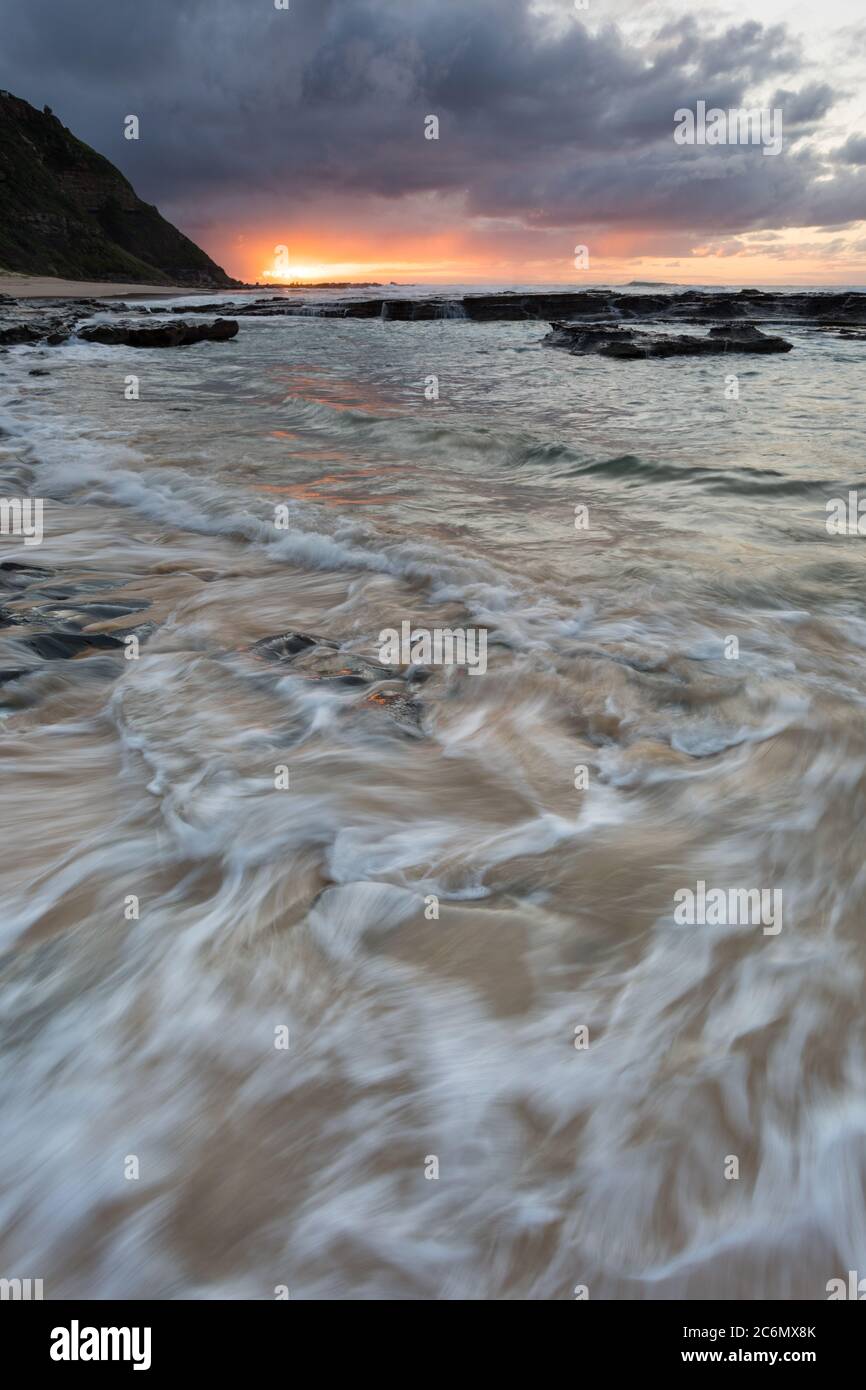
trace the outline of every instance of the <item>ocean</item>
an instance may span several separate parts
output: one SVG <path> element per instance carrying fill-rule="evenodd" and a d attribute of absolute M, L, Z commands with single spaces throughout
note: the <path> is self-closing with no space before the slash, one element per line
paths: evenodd
<path fill-rule="evenodd" d="M 862 342 L 785 324 L 788 355 L 625 361 L 574 357 L 541 344 L 547 324 L 322 319 L 313 315 L 242 319 L 234 342 L 152 352 L 79 343 L 0 354 L 0 496 L 44 499 L 43 543 L 0 538 L 0 761 L 5 812 L 0 870 L 0 1018 L 8 1062 L 0 1085 L 0 1270 L 42 1279 L 49 1298 L 537 1299 L 824 1298 L 827 1281 L 866 1267 L 866 1078 L 863 814 L 866 807 L 866 601 L 863 536 L 828 531 L 828 504 L 866 491 Z M 484 633 L 486 669 L 439 665 L 422 684 L 354 677 L 401 627 Z M 289 632 L 321 637 L 343 664 L 263 659 L 255 643 Z M 777 915 L 678 912 L 713 893 L 779 895 Z M 44 627 L 119 639 L 62 661 L 25 643 Z"/>

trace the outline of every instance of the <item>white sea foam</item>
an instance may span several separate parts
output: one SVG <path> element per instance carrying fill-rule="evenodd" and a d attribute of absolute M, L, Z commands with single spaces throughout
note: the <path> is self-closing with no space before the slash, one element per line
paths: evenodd
<path fill-rule="evenodd" d="M 28 378 L 37 354 L 17 348 L 0 359 L 0 468 L 4 480 L 38 488 L 56 507 L 36 562 L 55 572 L 33 584 L 41 609 L 124 591 L 152 605 L 127 620 L 154 624 L 136 662 L 114 652 L 44 663 L 15 628 L 0 628 L 0 670 L 24 651 L 37 672 L 7 686 L 2 757 L 9 815 L 2 863 L 4 987 L 0 1012 L 12 1060 L 0 1084 L 7 1134 L 0 1171 L 3 1267 L 44 1270 L 53 1297 L 270 1297 L 285 1282 L 295 1297 L 566 1298 L 580 1281 L 597 1297 L 820 1297 L 832 1273 L 862 1264 L 864 1093 L 862 901 L 866 878 L 856 833 L 864 788 L 862 620 L 854 596 L 861 557 L 786 534 L 765 500 L 739 497 L 736 515 L 699 483 L 654 482 L 655 502 L 621 476 L 545 470 L 553 448 L 615 459 L 636 444 L 622 402 L 622 364 L 589 363 L 592 384 L 575 415 L 573 363 L 543 356 L 533 325 L 380 324 L 304 321 L 245 322 L 231 350 L 152 355 L 74 343 L 48 354 L 49 378 Z M 300 628 L 372 657 L 376 633 L 407 618 L 430 626 L 458 615 L 490 627 L 490 666 L 483 680 L 434 679 L 412 692 L 420 713 L 412 738 L 368 693 L 249 653 L 257 638 Z M 785 888 L 785 929 L 775 940 L 738 929 L 675 928 L 674 892 L 698 880 Z M 638 448 L 691 464 L 684 415 L 702 370 L 687 363 L 645 399 Z M 724 468 L 728 447 L 760 464 L 764 428 L 785 427 L 771 393 L 727 441 L 730 418 L 706 442 Z M 442 357 L 456 393 L 436 415 L 410 393 Z M 572 506 L 586 497 L 598 528 L 575 540 Z M 126 371 L 142 373 L 142 401 L 122 403 Z M 286 498 L 291 530 L 274 531 L 272 505 Z M 793 500 L 791 522 L 809 537 L 808 505 Z M 739 634 L 741 659 L 725 660 L 724 639 Z M 728 1154 L 740 1155 L 740 1180 L 723 1177 Z M 424 1178 L 427 1155 L 438 1156 L 440 1179 Z"/>

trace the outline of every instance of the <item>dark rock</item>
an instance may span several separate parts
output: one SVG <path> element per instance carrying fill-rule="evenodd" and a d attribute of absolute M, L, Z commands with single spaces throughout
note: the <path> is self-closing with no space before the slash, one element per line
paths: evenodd
<path fill-rule="evenodd" d="M 151 606 L 149 600 L 127 600 L 121 603 L 84 602 L 76 605 L 67 611 L 83 615 L 85 622 L 93 622 L 97 620 L 108 620 L 137 613 Z"/>
<path fill-rule="evenodd" d="M 0 585 L 6 588 L 22 589 L 48 578 L 55 572 L 52 570 L 19 562 L 5 561 L 0 563 Z"/>
<path fill-rule="evenodd" d="M 46 660 L 70 659 L 87 650 L 98 648 L 102 649 L 123 647 L 123 639 L 106 634 L 82 634 L 55 632 L 36 634 L 26 639 L 26 646 L 38 656 Z"/>
<path fill-rule="evenodd" d="M 70 596 L 68 592 L 53 593 L 42 589 L 37 597 L 60 600 L 60 607 L 39 603 L 20 613 L 19 617 L 26 621 L 49 625 L 52 630 L 75 633 L 88 626 L 98 622 L 108 622 L 117 617 L 128 616 L 148 607 L 149 603 L 142 603 L 131 609 L 124 605 L 75 603 L 68 602 Z M 34 596 L 32 591 L 27 596 L 28 601 Z"/>
<path fill-rule="evenodd" d="M 0 344 L 15 345 L 39 342 L 44 336 L 43 332 L 36 326 L 27 324 L 16 324 L 0 329 Z"/>
<path fill-rule="evenodd" d="M 141 348 L 163 348 L 193 345 L 205 341 L 226 341 L 238 335 L 239 326 L 236 321 L 219 318 L 212 323 L 192 325 L 182 321 L 144 327 L 126 324 L 100 324 L 87 326 L 80 329 L 78 335 L 83 341 L 111 345 L 123 345 Z"/>
<path fill-rule="evenodd" d="M 106 578 L 87 579 L 76 575 L 64 585 L 44 583 L 58 572 L 16 561 L 0 562 L 0 588 L 8 606 L 0 607 L 0 627 L 3 631 L 5 661 L 17 659 L 8 649 L 18 649 L 18 660 L 30 662 L 25 666 L 16 665 L 0 671 L 0 686 L 49 668 L 53 662 L 72 660 L 82 664 L 89 679 L 110 680 L 117 676 L 117 659 L 127 637 L 134 634 L 143 645 L 155 629 L 146 623 L 112 631 L 83 631 L 94 624 L 103 625 L 150 607 L 150 600 L 131 598 L 111 602 L 88 597 L 96 590 L 115 589 L 131 577 L 114 575 Z M 25 705 L 37 697 L 39 685 L 29 684 L 21 690 L 3 694 L 3 709 Z"/>
<path fill-rule="evenodd" d="M 238 304 L 215 300 L 155 310 L 132 304 L 102 305 L 103 310 L 141 315 L 159 312 L 189 315 L 229 314 L 233 317 L 303 316 L 374 319 L 390 322 L 460 320 L 472 322 L 578 320 L 582 322 L 627 323 L 648 320 L 685 323 L 715 323 L 719 321 L 798 322 L 834 327 L 866 325 L 866 292 L 799 291 L 789 292 L 683 290 L 677 293 L 626 293 L 601 289 L 557 292 L 500 292 L 489 294 L 469 294 L 457 298 L 435 297 L 416 299 L 361 296 L 359 284 L 350 298 L 316 300 L 314 286 L 300 296 L 267 295 L 248 299 Z"/>
<path fill-rule="evenodd" d="M 330 680 L 347 685 L 366 685 L 372 682 L 393 678 L 398 672 L 354 653 L 343 652 L 329 648 L 313 648 L 299 654 L 293 661 L 293 671 L 305 678 L 316 680 Z"/>
<path fill-rule="evenodd" d="M 458 318 L 472 322 L 558 320 L 631 322 L 646 319 L 692 323 L 744 320 L 817 323 L 822 320 L 844 325 L 866 325 L 866 293 L 855 291 L 803 291 L 787 292 L 686 290 L 671 294 L 624 294 L 610 289 L 555 292 L 504 292 L 489 294 L 468 294 L 460 298 L 348 298 L 317 301 L 311 292 L 298 300 L 278 297 L 262 298 L 240 306 L 223 306 L 236 315 L 263 316 L 283 314 L 404 321 L 435 321 Z M 184 312 L 214 312 L 214 305 L 202 304 Z"/>
<path fill-rule="evenodd" d="M 791 351 L 792 345 L 780 337 L 764 335 L 754 324 L 724 324 L 711 328 L 705 337 L 680 334 L 661 334 L 618 324 L 599 324 L 552 322 L 550 332 L 542 341 L 548 345 L 565 349 L 573 355 L 598 355 L 629 360 L 677 356 L 701 356 L 728 353 L 770 353 Z"/>
<path fill-rule="evenodd" d="M 272 661 L 291 663 L 293 673 L 306 679 L 332 681 L 347 685 L 366 685 L 374 681 L 393 678 L 398 672 L 357 654 L 341 651 L 336 643 L 328 639 L 297 632 L 291 632 L 262 640 L 249 649 L 253 655 Z"/>
<path fill-rule="evenodd" d="M 386 686 L 380 686 L 365 697 L 363 704 L 364 709 L 383 710 L 403 728 L 412 733 L 420 731 L 423 711 L 421 704 L 408 694 L 405 685 L 401 688 L 390 688 Z"/>
<path fill-rule="evenodd" d="M 0 344 L 17 345 L 43 342 L 50 346 L 66 341 L 79 314 L 67 303 L 44 300 L 7 300 L 0 307 Z"/>
<path fill-rule="evenodd" d="M 404 696 L 407 687 L 428 680 L 430 672 L 389 667 L 357 653 L 344 651 L 333 640 L 298 632 L 290 632 L 261 640 L 248 649 L 251 655 L 274 662 L 291 664 L 292 673 L 309 680 L 333 681 L 345 685 L 369 685 L 381 682 L 396 682 Z"/>
<path fill-rule="evenodd" d="M 290 660 L 303 651 L 316 646 L 326 646 L 335 649 L 338 645 L 323 638 L 295 632 L 291 632 L 262 639 L 254 644 L 249 650 L 253 655 L 274 661 Z"/>
<path fill-rule="evenodd" d="M 229 301 L 207 302 L 177 306 L 168 306 L 164 312 L 187 315 L 223 313 L 230 314 L 234 317 L 265 317 L 287 315 L 295 315 L 304 308 L 305 302 L 302 298 L 289 298 L 281 296 L 271 296 L 237 304 Z M 137 308 L 137 312 L 159 313 L 163 310 Z"/>
<path fill-rule="evenodd" d="M 422 671 L 404 671 L 386 666 L 356 653 L 343 651 L 332 640 L 304 633 L 291 632 L 260 640 L 248 649 L 249 653 L 261 659 L 289 666 L 292 674 L 303 680 L 327 682 L 349 687 L 359 687 L 366 691 L 360 703 L 351 707 L 353 713 L 386 714 L 404 733 L 416 738 L 422 735 L 422 707 L 413 694 L 414 683 L 427 679 L 429 673 Z"/>

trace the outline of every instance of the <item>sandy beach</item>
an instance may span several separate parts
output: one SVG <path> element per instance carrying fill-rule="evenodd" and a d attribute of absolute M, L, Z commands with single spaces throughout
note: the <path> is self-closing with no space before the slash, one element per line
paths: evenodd
<path fill-rule="evenodd" d="M 195 294 L 195 287 L 85 281 L 78 281 L 49 277 L 35 277 L 0 271 L 0 293 L 18 298 L 56 298 L 129 297 L 133 295 L 152 297 L 159 295 L 173 296 L 185 290 Z"/>

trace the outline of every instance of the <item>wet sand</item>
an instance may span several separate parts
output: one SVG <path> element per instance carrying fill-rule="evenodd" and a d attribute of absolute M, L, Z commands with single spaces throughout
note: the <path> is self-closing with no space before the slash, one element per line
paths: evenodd
<path fill-rule="evenodd" d="M 102 281 L 77 281 L 48 277 L 33 277 L 0 271 L 0 293 L 20 298 L 47 298 L 122 297 L 127 298 L 133 295 L 145 296 L 149 298 L 159 295 L 173 297 L 179 292 L 197 293 L 197 287 L 106 282 Z"/>

